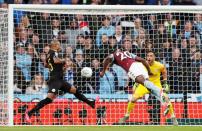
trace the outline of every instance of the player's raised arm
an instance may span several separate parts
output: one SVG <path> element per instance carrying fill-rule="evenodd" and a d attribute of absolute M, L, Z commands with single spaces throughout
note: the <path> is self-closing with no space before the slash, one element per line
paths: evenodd
<path fill-rule="evenodd" d="M 152 75 L 149 65 L 146 61 L 146 60 L 140 57 L 136 56 L 134 59 L 139 62 L 140 62 L 147 68 L 149 76 L 150 75 Z"/>
<path fill-rule="evenodd" d="M 100 76 L 103 77 L 105 73 L 105 72 L 110 64 L 112 63 L 113 59 L 112 53 L 111 55 L 110 55 L 104 59 L 103 64 L 103 68 L 101 72 L 100 71 Z"/>

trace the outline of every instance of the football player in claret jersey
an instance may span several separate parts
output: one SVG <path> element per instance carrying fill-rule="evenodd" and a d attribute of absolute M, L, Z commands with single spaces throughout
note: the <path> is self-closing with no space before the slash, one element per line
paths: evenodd
<path fill-rule="evenodd" d="M 50 71 L 50 78 L 48 82 L 48 86 L 49 88 L 48 92 L 47 97 L 39 102 L 32 110 L 28 111 L 26 111 L 25 116 L 25 120 L 30 123 L 31 121 L 30 117 L 36 112 L 38 111 L 46 105 L 52 103 L 55 98 L 59 95 L 64 95 L 62 94 L 69 93 L 74 94 L 75 97 L 82 101 L 86 103 L 93 108 L 95 108 L 95 100 L 91 101 L 86 98 L 77 88 L 63 80 L 63 68 L 65 64 L 65 59 L 60 58 L 59 59 L 58 54 L 61 49 L 60 44 L 60 42 L 56 40 L 53 40 L 51 43 L 50 50 L 47 56 L 46 67 L 48 67 Z"/>
<path fill-rule="evenodd" d="M 165 66 L 159 62 L 155 60 L 155 56 L 154 52 L 150 51 L 148 52 L 147 53 L 147 58 L 146 58 L 151 70 L 152 74 L 149 78 L 150 81 L 154 83 L 159 89 L 163 89 L 165 92 L 169 92 L 169 85 L 167 83 L 167 71 Z M 140 84 L 134 84 L 133 94 L 132 98 L 128 104 L 127 109 L 127 111 L 124 117 L 119 120 L 119 123 L 123 123 L 130 118 L 129 117 L 129 116 L 134 106 L 134 104 L 136 101 L 136 100 L 141 98 L 146 94 L 152 93 L 147 89 L 147 88 Z M 166 108 L 165 112 L 164 110 L 164 116 L 170 113 L 172 121 L 173 121 L 173 125 L 178 125 L 177 119 L 176 119 L 173 107 L 171 102 L 169 100 L 169 108 Z M 162 85 L 161 82 L 161 78 L 160 80 L 161 75 L 162 73 Z M 163 94 L 166 95 L 168 94 Z"/>
<path fill-rule="evenodd" d="M 131 53 L 127 51 L 121 51 L 118 49 L 113 53 L 109 55 L 104 59 L 103 64 L 103 69 L 100 73 L 101 78 L 103 76 L 104 76 L 106 70 L 109 65 L 113 63 L 114 64 L 116 64 L 122 67 L 127 72 L 129 77 L 134 81 L 139 84 L 144 85 L 157 99 L 161 101 L 162 104 L 165 108 L 165 110 L 168 110 L 169 106 L 169 100 L 168 96 L 164 94 L 162 89 L 156 86 L 150 81 L 149 80 L 149 75 L 153 75 L 150 68 L 148 62 L 147 64 L 146 60 Z M 134 99 L 134 101 L 137 101 L 137 99 Z"/>

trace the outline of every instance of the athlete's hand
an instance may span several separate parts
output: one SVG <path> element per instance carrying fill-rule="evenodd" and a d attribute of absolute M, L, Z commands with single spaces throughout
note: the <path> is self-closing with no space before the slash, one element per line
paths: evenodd
<path fill-rule="evenodd" d="M 163 90 L 165 93 L 169 93 L 170 89 L 170 85 L 168 85 L 166 80 L 163 80 L 162 83 Z"/>
<path fill-rule="evenodd" d="M 102 71 L 100 73 L 100 77 L 103 77 L 105 73 L 106 72 Z"/>

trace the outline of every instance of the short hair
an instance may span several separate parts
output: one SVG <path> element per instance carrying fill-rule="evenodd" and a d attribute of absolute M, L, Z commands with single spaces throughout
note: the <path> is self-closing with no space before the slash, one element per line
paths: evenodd
<path fill-rule="evenodd" d="M 152 50 L 148 50 L 146 54 L 153 53 L 154 55 L 155 57 L 156 55 L 156 53 Z"/>
<path fill-rule="evenodd" d="M 50 48 L 55 48 L 56 45 L 60 45 L 60 42 L 57 40 L 52 40 L 50 46 Z"/>

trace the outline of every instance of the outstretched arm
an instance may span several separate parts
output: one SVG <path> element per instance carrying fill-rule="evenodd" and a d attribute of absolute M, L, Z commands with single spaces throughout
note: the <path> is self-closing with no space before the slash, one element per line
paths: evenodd
<path fill-rule="evenodd" d="M 105 73 L 105 72 L 110 64 L 112 63 L 113 59 L 112 57 L 108 56 L 108 57 L 104 59 L 103 64 L 103 68 L 101 72 L 100 71 L 100 76 L 103 77 Z"/>
<path fill-rule="evenodd" d="M 152 75 L 149 65 L 146 61 L 146 60 L 140 57 L 136 56 L 135 59 L 136 61 L 140 62 L 147 68 L 149 76 L 150 75 Z"/>

